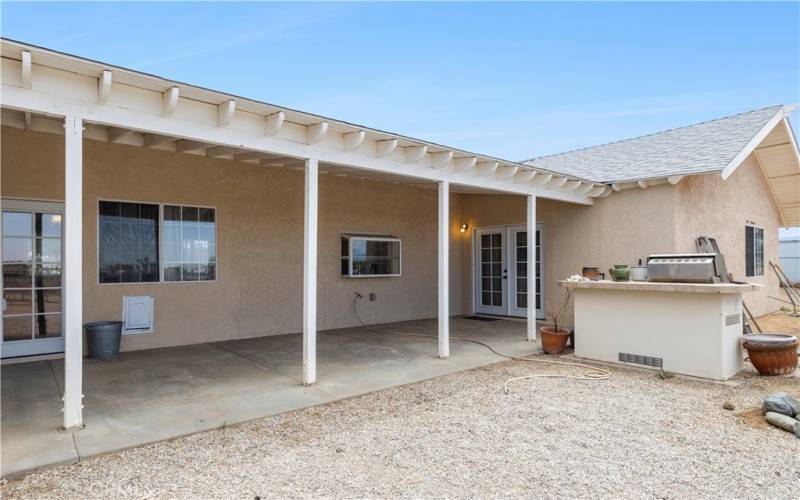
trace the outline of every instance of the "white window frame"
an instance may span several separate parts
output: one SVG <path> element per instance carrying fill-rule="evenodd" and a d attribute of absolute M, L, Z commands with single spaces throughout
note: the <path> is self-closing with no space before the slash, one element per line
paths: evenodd
<path fill-rule="evenodd" d="M 183 284 L 214 283 L 219 282 L 219 273 L 220 251 L 218 237 L 219 211 L 217 206 L 193 204 L 184 204 L 177 202 L 159 202 L 135 200 L 106 198 L 98 198 L 95 205 L 96 231 L 95 235 L 96 245 L 96 257 L 95 268 L 97 272 L 96 283 L 100 286 L 123 286 L 134 285 L 138 286 Z M 157 205 L 159 209 L 159 237 L 158 244 L 159 266 L 159 280 L 152 282 L 101 283 L 99 270 L 100 250 L 99 202 L 108 202 L 129 203 Z M 164 206 L 172 206 L 214 209 L 214 239 L 216 248 L 215 265 L 215 279 L 211 280 L 183 281 L 164 281 L 164 249 L 163 242 L 164 220 Z"/>
<path fill-rule="evenodd" d="M 747 254 L 745 251 L 745 273 L 746 277 L 761 277 L 765 276 L 765 271 L 764 267 L 765 259 L 765 241 L 764 236 L 765 232 L 763 226 L 751 223 L 745 223 L 745 228 L 749 227 L 753 228 L 753 246 L 752 250 L 753 260 L 753 275 L 747 275 Z M 761 235 L 761 249 L 760 270 L 760 274 L 756 270 L 756 254 L 757 244 L 756 231 L 760 229 Z"/>
<path fill-rule="evenodd" d="M 393 277 L 402 277 L 402 240 L 397 237 L 386 235 L 371 235 L 363 233 L 343 233 L 339 236 L 348 238 L 348 256 L 340 255 L 340 269 L 341 267 L 341 259 L 348 258 L 348 274 L 339 274 L 344 278 L 370 278 Z M 353 275 L 353 240 L 376 241 L 389 241 L 398 243 L 398 257 L 399 265 L 398 273 L 394 274 L 375 274 Z"/>

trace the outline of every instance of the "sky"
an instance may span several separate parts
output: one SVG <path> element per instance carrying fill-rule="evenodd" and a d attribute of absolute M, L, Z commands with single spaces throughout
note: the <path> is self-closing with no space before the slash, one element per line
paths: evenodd
<path fill-rule="evenodd" d="M 2 36 L 172 79 L 509 160 L 519 160 L 617 140 L 777 104 L 800 103 L 800 3 L 203 3 L 15 3 L 3 1 L 0 6 Z M 797 113 L 791 119 L 797 129 Z"/>

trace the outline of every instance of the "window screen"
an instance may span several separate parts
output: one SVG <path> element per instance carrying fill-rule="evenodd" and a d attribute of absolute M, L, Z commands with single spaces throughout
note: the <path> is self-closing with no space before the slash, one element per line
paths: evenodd
<path fill-rule="evenodd" d="M 215 209 L 210 208 L 164 205 L 164 281 L 168 282 L 183 281 L 210 281 L 216 279 L 216 230 Z"/>
<path fill-rule="evenodd" d="M 155 282 L 159 281 L 159 254 L 158 249 L 159 217 L 159 206 L 154 204 L 101 201 L 99 205 L 99 283 L 124 283 Z"/>

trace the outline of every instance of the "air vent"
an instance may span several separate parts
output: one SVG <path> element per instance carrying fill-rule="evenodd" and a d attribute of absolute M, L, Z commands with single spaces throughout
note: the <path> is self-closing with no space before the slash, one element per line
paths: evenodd
<path fill-rule="evenodd" d="M 728 326 L 739 324 L 741 319 L 740 314 L 730 314 L 732 315 L 727 315 L 725 318 L 725 325 Z"/>
<path fill-rule="evenodd" d="M 655 357 L 631 354 L 627 353 L 619 353 L 618 356 L 620 362 L 632 363 L 637 364 L 644 365 L 657 368 L 663 368 L 663 359 Z"/>

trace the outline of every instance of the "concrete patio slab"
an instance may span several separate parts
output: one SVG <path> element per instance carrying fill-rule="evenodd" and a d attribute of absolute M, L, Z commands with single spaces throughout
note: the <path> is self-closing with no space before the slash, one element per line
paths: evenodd
<path fill-rule="evenodd" d="M 2 366 L 2 472 L 3 476 L 51 464 L 74 461 L 96 455 L 350 397 L 492 363 L 503 360 L 479 345 L 452 340 L 450 359 L 437 358 L 437 339 L 375 332 L 362 328 L 352 328 L 318 333 L 318 383 L 309 387 L 300 385 L 302 336 L 293 334 L 125 353 L 115 360 L 84 360 L 85 428 L 75 432 L 61 432 L 61 388 L 63 384 L 63 361 L 54 360 Z M 508 355 L 526 355 L 538 350 L 538 345 L 525 342 L 525 323 L 507 320 L 484 322 L 453 317 L 450 337 L 468 337 L 484 341 Z M 436 334 L 436 320 L 423 320 L 379 326 L 381 330 Z"/>
<path fill-rule="evenodd" d="M 50 464 L 78 460 L 72 433 L 60 431 L 62 423 L 60 388 L 53 376 L 53 369 L 47 360 L 33 363 L 23 363 L 2 366 L 2 413 L 0 417 L 0 432 L 2 439 L 2 454 L 0 458 L 3 473 L 31 469 Z"/>

